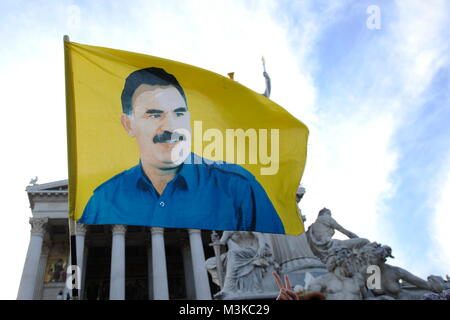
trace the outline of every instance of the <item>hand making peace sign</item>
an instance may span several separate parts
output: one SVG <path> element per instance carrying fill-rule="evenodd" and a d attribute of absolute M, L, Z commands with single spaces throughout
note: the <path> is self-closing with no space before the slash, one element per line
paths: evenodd
<path fill-rule="evenodd" d="M 284 276 L 285 281 L 285 285 L 283 285 L 281 277 L 275 272 L 272 273 L 276 281 L 279 288 L 280 289 L 279 294 L 276 300 L 298 300 L 298 298 L 294 291 L 292 289 L 289 279 L 287 275 Z"/>

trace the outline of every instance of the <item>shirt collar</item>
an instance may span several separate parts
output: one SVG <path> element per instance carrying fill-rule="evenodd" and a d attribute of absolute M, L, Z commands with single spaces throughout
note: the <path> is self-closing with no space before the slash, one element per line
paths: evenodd
<path fill-rule="evenodd" d="M 178 172 L 174 179 L 176 180 L 173 182 L 184 186 L 188 189 L 194 189 L 198 184 L 198 177 L 193 159 L 195 155 L 191 153 L 181 165 L 181 167 Z M 138 187 L 148 191 L 150 186 L 154 187 L 150 180 L 146 175 L 142 166 L 141 159 L 136 167 L 136 184 Z"/>
<path fill-rule="evenodd" d="M 195 188 L 198 184 L 198 177 L 196 169 L 195 164 L 192 160 L 193 160 L 193 154 L 191 153 L 186 159 L 181 166 L 181 167 L 177 175 L 178 178 L 178 176 L 183 179 L 188 189 L 195 189 Z"/>

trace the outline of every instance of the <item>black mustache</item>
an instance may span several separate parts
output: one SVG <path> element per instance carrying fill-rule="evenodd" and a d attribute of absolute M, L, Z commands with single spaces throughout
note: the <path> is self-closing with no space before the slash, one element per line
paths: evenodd
<path fill-rule="evenodd" d="M 162 143 L 175 140 L 176 141 L 183 141 L 187 138 L 182 134 L 177 133 L 175 132 L 165 131 L 161 134 L 155 135 L 153 139 L 153 142 L 156 143 Z"/>

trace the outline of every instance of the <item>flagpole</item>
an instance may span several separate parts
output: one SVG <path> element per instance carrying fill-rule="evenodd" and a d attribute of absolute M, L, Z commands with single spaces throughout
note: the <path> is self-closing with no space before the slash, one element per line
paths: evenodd
<path fill-rule="evenodd" d="M 68 51 L 65 46 L 70 40 L 68 35 L 64 35 L 63 39 L 65 72 L 65 83 L 66 105 L 67 133 L 68 149 L 68 159 L 70 159 L 72 152 L 71 148 L 73 147 L 71 142 L 72 138 L 73 122 L 72 93 L 71 82 L 69 77 L 71 69 L 70 56 Z M 78 284 L 79 275 L 76 273 L 80 270 L 77 266 L 76 233 L 76 222 L 68 211 L 68 219 L 70 251 L 70 257 L 71 261 L 70 270 L 70 276 L 72 280 L 72 290 L 71 300 L 78 300 L 79 296 Z M 73 170 L 69 166 L 69 187 L 68 185 L 69 193 L 69 205 L 68 207 L 69 211 L 73 209 L 72 203 L 73 199 L 72 200 L 74 181 L 72 175 Z"/>
<path fill-rule="evenodd" d="M 72 288 L 72 292 L 71 299 L 74 300 L 78 300 L 79 298 L 78 281 L 79 277 L 78 272 L 80 270 L 77 265 L 77 256 L 76 251 L 77 253 L 76 242 L 76 224 L 75 220 L 74 220 L 69 217 L 69 223 L 70 241 L 70 246 L 71 268 L 72 284 L 73 284 Z"/>

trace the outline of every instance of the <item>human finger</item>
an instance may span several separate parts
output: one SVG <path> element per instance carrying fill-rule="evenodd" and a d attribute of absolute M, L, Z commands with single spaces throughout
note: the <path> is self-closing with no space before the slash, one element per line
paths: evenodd
<path fill-rule="evenodd" d="M 273 275 L 277 283 L 279 289 L 285 288 L 284 287 L 282 281 L 280 277 L 277 273 L 278 272 L 272 272 Z"/>
<path fill-rule="evenodd" d="M 288 300 L 287 296 L 284 291 L 284 289 L 280 289 L 279 295 L 277 296 L 276 300 Z"/>
<path fill-rule="evenodd" d="M 290 291 L 285 291 L 285 294 L 287 298 L 287 300 L 295 300 L 295 298 L 288 292 Z"/>
<path fill-rule="evenodd" d="M 285 286 L 288 290 L 292 290 L 292 287 L 287 274 L 286 276 L 285 274 L 284 279 L 285 277 L 285 282 L 286 286 Z"/>
<path fill-rule="evenodd" d="M 292 291 L 290 290 L 286 290 L 286 295 L 288 295 L 291 299 L 289 300 L 298 300 L 298 298 L 296 294 Z"/>
<path fill-rule="evenodd" d="M 286 289 L 282 288 L 280 292 L 282 293 L 283 300 L 292 300 L 292 297 L 287 293 Z"/>

